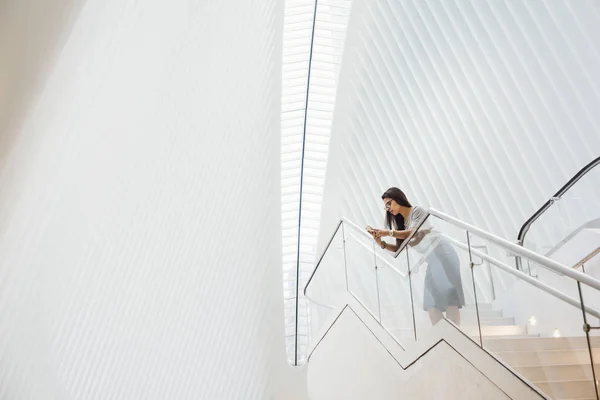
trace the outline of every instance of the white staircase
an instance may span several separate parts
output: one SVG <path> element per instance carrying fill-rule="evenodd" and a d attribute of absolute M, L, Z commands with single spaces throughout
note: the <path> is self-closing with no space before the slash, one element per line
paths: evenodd
<path fill-rule="evenodd" d="M 482 336 L 487 337 L 520 338 L 537 337 L 540 335 L 534 334 L 529 334 L 525 325 L 516 325 L 513 317 L 506 317 L 501 310 L 493 310 L 491 304 L 478 304 L 479 314 L 479 318 L 481 325 L 481 332 Z M 479 330 L 477 322 L 477 311 L 475 305 L 468 305 L 461 310 L 461 330 L 466 334 L 472 337 L 474 340 L 479 341 Z"/>
<path fill-rule="evenodd" d="M 543 398 L 539 393 L 482 349 L 447 321 L 441 321 L 435 327 L 424 330 L 418 341 L 412 343 L 410 334 L 406 339 L 393 338 L 382 326 L 378 317 L 373 314 L 356 298 L 349 295 L 323 323 L 321 331 L 315 336 L 314 346 L 309 353 L 307 373 L 307 385 L 310 399 L 319 400 L 343 399 L 348 400 L 379 399 L 443 399 L 452 400 L 475 399 L 504 400 L 508 399 L 537 400 Z M 391 323 L 391 315 L 387 315 L 387 320 Z"/>
<path fill-rule="evenodd" d="M 344 261 L 355 260 L 346 270 L 354 270 L 350 294 L 346 300 L 348 305 L 357 303 L 352 310 L 362 310 L 371 316 L 358 318 L 362 323 L 371 317 L 377 323 L 367 329 L 403 369 L 407 369 L 429 351 L 424 345 L 448 344 L 446 335 L 464 346 L 459 354 L 467 360 L 487 357 L 496 369 L 477 368 L 483 375 L 500 383 L 497 387 L 517 387 L 521 385 L 529 390 L 514 398 L 520 399 L 531 394 L 557 400 L 573 400 L 600 399 L 593 377 L 600 378 L 600 336 L 591 337 L 591 358 L 587 340 L 579 326 L 581 318 L 576 282 L 582 283 L 587 311 L 596 325 L 599 315 L 592 308 L 600 308 L 600 282 L 591 276 L 577 271 L 553 260 L 430 208 L 431 215 L 500 247 L 504 253 L 520 257 L 528 262 L 541 266 L 536 279 L 478 250 L 474 254 L 500 270 L 506 276 L 500 287 L 507 290 L 499 295 L 493 289 L 490 294 L 484 287 L 487 281 L 474 281 L 473 290 L 480 286 L 481 297 L 467 291 L 466 299 L 495 299 L 494 304 L 469 305 L 461 310 L 461 323 L 457 327 L 443 320 L 432 329 L 429 316 L 418 294 L 424 290 L 424 277 L 415 273 L 407 275 L 395 267 L 392 276 L 386 275 L 387 267 L 376 268 L 373 273 L 371 261 L 375 253 L 369 254 L 369 262 L 344 254 Z M 459 248 L 472 249 L 460 241 L 447 236 Z M 352 367 L 348 360 L 336 363 L 336 368 Z M 350 229 L 367 234 L 348 221 L 343 219 Z M 546 337 L 554 332 L 557 336 L 559 327 L 567 337 Z M 463 391 L 451 389 L 446 392 L 467 396 Z M 338 338 L 340 342 L 352 330 L 346 329 Z M 397 355 L 392 355 L 390 348 L 401 348 Z M 433 389 L 436 385 L 423 385 L 422 388 Z M 370 361 L 369 352 L 365 352 L 365 360 Z M 406 387 L 397 387 L 397 391 L 407 391 Z M 337 346 L 337 342 L 330 337 L 329 342 Z M 374 378 L 373 385 L 378 386 L 379 380 Z M 507 310 L 510 315 L 505 315 L 500 309 Z M 347 380 L 340 380 L 340 384 L 347 384 Z M 409 270 L 416 272 L 412 263 Z M 509 376 L 499 378 L 504 373 Z"/>
<path fill-rule="evenodd" d="M 514 318 L 502 316 L 502 311 L 493 310 L 489 304 L 479 305 L 482 327 L 483 344 L 485 349 L 509 366 L 542 391 L 552 399 L 569 400 L 588 400 L 597 399 L 593 382 L 592 369 L 585 337 L 541 337 L 537 334 L 529 334 L 525 325 L 514 325 Z M 467 306 L 462 313 L 463 324 L 460 329 L 477 341 L 479 340 L 475 306 Z M 591 341 L 597 377 L 600 372 L 600 337 L 594 337 Z"/>
<path fill-rule="evenodd" d="M 527 325 L 516 325 L 513 317 L 503 315 L 502 311 L 493 309 L 491 304 L 478 304 L 484 348 L 522 376 L 552 399 L 569 400 L 597 400 L 594 391 L 592 369 L 585 337 L 542 337 L 538 334 L 529 333 Z M 460 330 L 477 343 L 480 343 L 476 306 L 469 305 L 461 310 L 461 323 Z M 407 328 L 409 321 L 402 322 L 403 328 L 394 327 L 391 323 L 385 324 L 385 322 L 394 320 L 394 309 L 390 307 L 382 310 L 384 326 L 399 341 L 406 341 L 414 338 L 413 328 Z M 591 340 L 597 378 L 600 378 L 600 337 L 595 337 Z M 421 328 L 417 327 L 417 332 L 424 332 L 429 328 L 425 326 Z"/>

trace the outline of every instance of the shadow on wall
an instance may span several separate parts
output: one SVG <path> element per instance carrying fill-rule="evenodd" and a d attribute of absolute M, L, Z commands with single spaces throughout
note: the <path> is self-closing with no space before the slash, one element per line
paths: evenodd
<path fill-rule="evenodd" d="M 7 0 L 0 3 L 0 169 L 4 165 L 7 155 L 14 144 L 24 117 L 35 104 L 36 94 L 43 89 L 45 80 L 50 73 L 63 46 L 86 0 L 46 0 L 41 2 L 34 0 Z"/>

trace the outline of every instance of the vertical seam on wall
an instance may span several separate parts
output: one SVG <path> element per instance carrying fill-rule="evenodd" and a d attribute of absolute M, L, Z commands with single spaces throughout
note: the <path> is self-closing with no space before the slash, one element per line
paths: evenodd
<path fill-rule="evenodd" d="M 315 31 L 318 0 L 315 0 L 310 46 L 309 58 L 307 76 L 307 82 L 306 97 L 304 115 L 301 162 L 300 175 L 299 207 L 298 222 L 298 229 L 296 271 L 295 311 L 295 334 L 294 357 L 294 365 L 298 366 L 298 329 L 299 307 L 299 288 L 300 266 L 300 253 L 301 231 L 302 206 L 303 190 L 304 163 L 306 138 L 307 119 L 311 72 L 313 49 Z"/>

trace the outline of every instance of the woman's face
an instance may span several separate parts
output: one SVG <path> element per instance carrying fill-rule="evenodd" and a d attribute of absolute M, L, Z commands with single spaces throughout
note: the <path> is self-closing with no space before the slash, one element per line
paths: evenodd
<path fill-rule="evenodd" d="M 385 210 L 390 212 L 394 216 L 398 214 L 400 210 L 399 207 L 400 207 L 398 203 L 392 199 L 390 198 L 385 198 L 383 199 Z"/>

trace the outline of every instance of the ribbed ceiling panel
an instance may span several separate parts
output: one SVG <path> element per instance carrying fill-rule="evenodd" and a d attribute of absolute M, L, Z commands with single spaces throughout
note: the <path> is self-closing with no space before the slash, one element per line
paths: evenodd
<path fill-rule="evenodd" d="M 406 1 L 354 0 L 339 83 L 324 201 L 323 237 L 327 236 L 340 216 L 345 215 L 360 224 L 382 225 L 383 213 L 380 195 L 388 186 L 400 186 L 416 204 L 430 205 L 509 238 L 515 238 L 519 227 L 548 197 L 580 168 L 600 154 L 600 5 L 597 1 L 490 1 Z"/>

